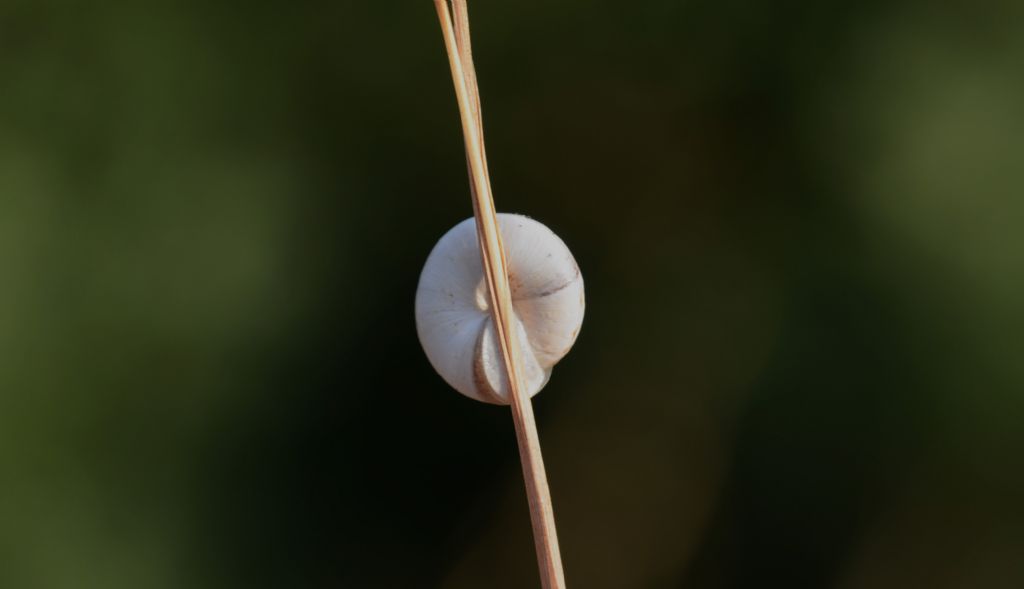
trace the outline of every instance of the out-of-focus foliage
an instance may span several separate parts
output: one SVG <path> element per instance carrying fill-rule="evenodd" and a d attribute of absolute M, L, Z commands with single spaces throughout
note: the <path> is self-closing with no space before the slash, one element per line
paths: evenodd
<path fill-rule="evenodd" d="M 1024 161 L 1024 9 L 1020 2 L 632 2 L 562 0 L 541 3 L 471 2 L 492 172 L 499 209 L 530 214 L 554 228 L 573 249 L 587 280 L 588 315 L 580 340 L 536 402 L 570 585 L 590 588 L 1021 587 L 1024 583 Z M 475 404 L 446 389 L 418 349 L 411 304 L 420 266 L 438 236 L 471 213 L 454 99 L 432 2 L 85 2 L 7 0 L 0 8 L 0 587 L 64 589 L 287 587 L 528 587 L 536 584 L 536 568 L 511 424 L 505 409 Z"/>

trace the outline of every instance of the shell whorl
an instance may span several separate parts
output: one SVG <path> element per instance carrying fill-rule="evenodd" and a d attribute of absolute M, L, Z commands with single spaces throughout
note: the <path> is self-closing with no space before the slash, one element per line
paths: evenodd
<path fill-rule="evenodd" d="M 466 396 L 489 403 L 509 404 L 509 390 L 493 320 L 489 311 L 489 300 L 474 219 L 469 218 L 448 231 L 433 248 L 422 271 L 416 295 L 415 310 L 418 336 L 430 362 L 447 383 Z M 498 220 L 506 255 L 516 331 L 526 392 L 532 397 L 547 383 L 554 365 L 569 351 L 578 334 L 584 314 L 583 280 L 575 260 L 563 242 L 544 225 L 525 216 L 501 213 Z"/>

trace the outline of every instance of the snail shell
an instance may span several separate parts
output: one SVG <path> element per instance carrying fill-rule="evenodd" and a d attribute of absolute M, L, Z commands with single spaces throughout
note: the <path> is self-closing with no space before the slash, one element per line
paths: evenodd
<path fill-rule="evenodd" d="M 430 363 L 449 385 L 470 398 L 496 404 L 509 404 L 509 386 L 493 320 L 489 311 L 490 299 L 483 270 L 475 220 L 469 218 L 448 231 L 432 250 L 423 269 L 416 294 L 415 309 L 418 336 Z M 532 397 L 547 383 L 553 367 L 571 348 L 580 329 L 584 313 L 584 292 L 581 272 L 566 245 L 546 226 L 525 216 L 501 213 L 497 216 L 506 256 L 513 309 L 513 323 L 520 352 L 522 376 L 528 395 Z"/>

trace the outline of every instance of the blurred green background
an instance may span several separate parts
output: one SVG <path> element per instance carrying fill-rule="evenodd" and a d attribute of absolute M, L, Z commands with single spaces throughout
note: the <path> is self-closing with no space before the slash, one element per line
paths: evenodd
<path fill-rule="evenodd" d="M 561 0 L 538 3 L 470 2 L 498 209 L 528 214 L 551 226 L 572 248 L 587 281 L 588 313 L 580 338 L 536 403 L 570 587 L 583 588 L 1019 588 L 1024 584 L 1024 6 L 1020 2 L 604 1 Z M 455 100 L 432 2 L 262 2 L 6 0 L 0 5 L 0 588 L 523 588 L 539 584 L 509 411 L 461 398 L 433 373 L 416 340 L 411 306 L 420 268 L 436 239 L 471 212 Z"/>

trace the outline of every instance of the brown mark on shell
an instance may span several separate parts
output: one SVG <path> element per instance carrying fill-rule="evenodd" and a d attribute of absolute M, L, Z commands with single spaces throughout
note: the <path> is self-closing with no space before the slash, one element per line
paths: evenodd
<path fill-rule="evenodd" d="M 518 281 L 515 282 L 515 288 L 513 288 L 513 298 L 519 300 L 526 300 L 542 298 L 556 293 L 567 288 L 575 283 L 580 278 L 580 272 L 578 267 L 576 267 L 574 274 L 568 281 L 560 285 L 540 292 L 528 297 L 519 297 L 515 296 L 520 285 Z M 510 284 L 513 284 L 513 278 L 511 274 L 509 276 Z"/>

